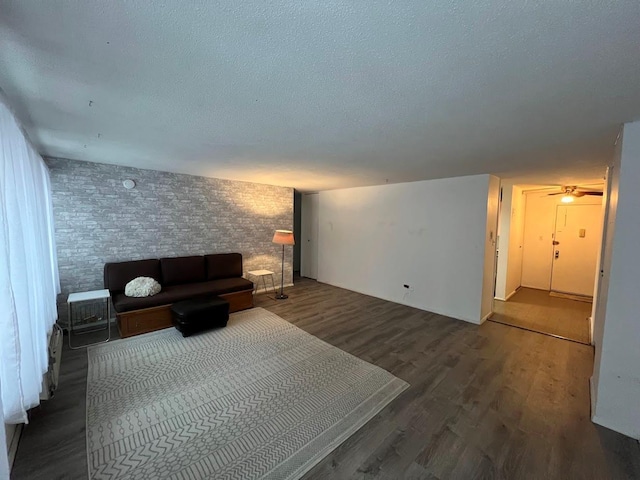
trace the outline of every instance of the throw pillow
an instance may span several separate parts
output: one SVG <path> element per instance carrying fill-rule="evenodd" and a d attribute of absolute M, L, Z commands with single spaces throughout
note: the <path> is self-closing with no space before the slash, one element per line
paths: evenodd
<path fill-rule="evenodd" d="M 146 297 L 155 295 L 161 291 L 161 286 L 155 279 L 148 277 L 137 277 L 126 284 L 125 289 L 125 295 L 131 297 Z"/>

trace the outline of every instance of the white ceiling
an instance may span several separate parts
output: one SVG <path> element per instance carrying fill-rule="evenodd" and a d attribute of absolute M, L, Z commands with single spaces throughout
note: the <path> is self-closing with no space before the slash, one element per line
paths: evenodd
<path fill-rule="evenodd" d="M 289 186 L 306 191 L 490 172 L 525 183 L 578 183 L 600 177 L 621 123 L 640 118 L 640 2 L 636 0 L 566 0 L 366 1 L 235 0 L 231 1 L 9 1 L 0 1 L 0 86 L 40 152 L 45 155 Z"/>

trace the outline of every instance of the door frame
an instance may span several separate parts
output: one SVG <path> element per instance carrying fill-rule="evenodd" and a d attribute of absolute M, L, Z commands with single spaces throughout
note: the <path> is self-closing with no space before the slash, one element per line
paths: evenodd
<path fill-rule="evenodd" d="M 494 256 L 493 277 L 493 300 L 497 299 L 496 298 L 496 291 L 497 287 L 498 271 L 499 251 L 501 247 L 503 240 L 504 233 L 502 228 L 501 216 L 503 205 L 503 187 L 504 186 L 500 185 L 499 192 L 499 198 L 498 203 L 496 225 L 495 229 L 496 233 L 495 252 Z M 507 238 L 507 242 L 510 240 Z"/>
<path fill-rule="evenodd" d="M 603 220 L 601 244 L 597 261 L 597 266 L 594 292 L 592 313 L 590 319 L 590 328 L 591 344 L 595 346 L 595 321 L 604 322 L 605 305 L 608 297 L 608 288 L 603 289 L 603 282 L 605 273 L 606 243 L 607 234 L 611 235 L 609 228 L 610 205 L 611 201 L 611 193 L 613 186 L 613 171 L 615 167 L 612 165 L 607 167 L 605 175 L 604 195 L 602 204 L 603 210 Z"/>

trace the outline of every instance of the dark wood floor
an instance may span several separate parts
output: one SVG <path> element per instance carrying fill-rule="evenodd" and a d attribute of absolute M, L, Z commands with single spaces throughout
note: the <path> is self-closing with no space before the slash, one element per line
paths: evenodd
<path fill-rule="evenodd" d="M 287 291 L 291 298 L 278 302 L 264 295 L 257 296 L 256 303 L 331 344 L 379 366 L 410 383 L 411 387 L 309 472 L 304 479 L 463 479 L 486 478 L 523 479 L 640 479 L 640 448 L 638 442 L 593 424 L 589 418 L 589 380 L 594 356 L 591 347 L 491 322 L 478 326 L 303 279 Z M 60 387 L 54 399 L 35 409 L 20 444 L 12 478 L 17 479 L 63 479 L 86 478 L 85 415 L 86 355 L 84 351 L 64 351 Z"/>
<path fill-rule="evenodd" d="M 586 344 L 590 344 L 589 331 L 589 322 L 588 318 L 591 314 L 592 303 L 551 296 L 548 291 L 525 288 L 521 288 L 507 302 L 494 300 L 494 313 L 491 317 L 492 321 L 498 322 L 523 328 L 537 332 L 553 335 Z"/>

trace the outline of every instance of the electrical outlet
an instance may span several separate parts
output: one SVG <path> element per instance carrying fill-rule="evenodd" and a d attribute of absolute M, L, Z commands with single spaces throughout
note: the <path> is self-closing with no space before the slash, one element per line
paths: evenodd
<path fill-rule="evenodd" d="M 412 293 L 413 292 L 413 288 L 408 284 L 403 284 L 404 292 L 402 299 L 403 302 L 406 302 Z"/>

